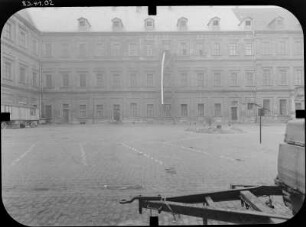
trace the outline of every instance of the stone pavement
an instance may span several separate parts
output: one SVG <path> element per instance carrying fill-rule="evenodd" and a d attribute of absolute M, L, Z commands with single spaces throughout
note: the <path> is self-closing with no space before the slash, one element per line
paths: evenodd
<path fill-rule="evenodd" d="M 70 225 L 148 225 L 150 212 L 145 210 L 142 215 L 138 214 L 138 202 L 124 205 L 119 204 L 120 199 L 127 199 L 140 194 L 154 196 L 160 194 L 164 196 L 180 195 L 227 189 L 231 183 L 240 184 L 273 184 L 273 180 L 276 175 L 276 168 L 278 145 L 283 139 L 283 135 L 274 128 L 265 131 L 266 140 L 263 145 L 259 145 L 253 129 L 249 132 L 240 134 L 218 135 L 202 134 L 186 132 L 182 126 L 162 126 L 89 125 L 76 126 L 48 127 L 4 130 L 2 134 L 2 199 L 8 213 L 17 221 L 25 225 L 37 226 Z M 172 214 L 161 213 L 159 220 L 159 225 L 183 225 L 202 224 L 202 219 L 183 216 L 174 223 Z M 219 223 L 210 220 L 210 224 Z"/>

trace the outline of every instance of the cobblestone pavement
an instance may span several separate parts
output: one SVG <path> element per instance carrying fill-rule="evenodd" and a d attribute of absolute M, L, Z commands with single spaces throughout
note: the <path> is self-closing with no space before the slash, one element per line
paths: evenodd
<path fill-rule="evenodd" d="M 228 189 L 230 184 L 261 184 L 272 185 L 277 172 L 277 165 L 278 144 L 283 141 L 285 126 L 266 126 L 263 130 L 263 144 L 258 143 L 258 128 L 249 126 L 239 126 L 243 132 L 234 134 L 208 134 L 186 131 L 184 126 L 166 125 L 102 125 L 55 126 L 20 129 L 6 129 L 2 131 L 2 197 L 3 203 L 9 215 L 22 224 L 31 226 L 60 225 L 148 225 L 150 212 L 145 210 L 142 215 L 138 214 L 138 202 L 122 205 L 118 201 L 140 195 L 154 195 L 172 196 Z M 203 224 L 201 219 L 183 216 L 174 223 L 172 215 L 161 213 L 159 217 L 159 225 L 180 225 Z M 288 210 L 282 208 L 284 214 L 289 214 Z M 211 225 L 219 222 L 210 221 Z"/>

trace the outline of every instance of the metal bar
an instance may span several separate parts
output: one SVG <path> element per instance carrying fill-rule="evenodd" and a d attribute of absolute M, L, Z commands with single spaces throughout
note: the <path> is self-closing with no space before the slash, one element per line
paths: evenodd
<path fill-rule="evenodd" d="M 207 205 L 211 207 L 215 206 L 214 205 L 214 202 L 211 198 L 210 196 L 206 196 L 205 198 L 206 202 Z"/>
<path fill-rule="evenodd" d="M 215 202 L 223 201 L 240 200 L 240 192 L 248 190 L 257 196 L 270 195 L 282 195 L 282 191 L 280 187 L 278 186 L 259 186 L 257 187 L 228 190 L 215 192 L 198 194 L 184 196 L 172 197 L 167 198 L 167 201 L 185 203 L 202 203 L 206 202 L 205 197 L 209 196 Z"/>
<path fill-rule="evenodd" d="M 179 214 L 203 218 L 203 222 L 205 223 L 205 219 L 210 219 L 227 222 L 233 223 L 248 224 L 271 223 L 271 218 L 276 218 L 281 220 L 278 221 L 290 219 L 290 217 L 286 217 L 278 215 L 261 213 L 262 212 L 248 211 L 240 211 L 230 210 L 218 208 L 211 208 L 205 207 L 201 208 L 195 207 L 185 206 L 173 204 L 166 204 L 163 202 L 155 202 L 143 201 L 143 208 L 152 209 L 156 209 L 160 211 L 168 212 L 176 214 Z"/>
<path fill-rule="evenodd" d="M 253 194 L 249 191 L 244 191 L 240 192 L 241 195 L 241 199 L 243 200 L 255 210 L 264 212 L 269 213 L 275 213 L 273 209 L 267 206 Z"/>

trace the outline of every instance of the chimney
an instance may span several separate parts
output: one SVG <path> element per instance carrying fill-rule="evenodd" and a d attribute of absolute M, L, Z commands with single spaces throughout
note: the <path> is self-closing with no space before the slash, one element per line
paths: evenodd
<path fill-rule="evenodd" d="M 82 17 L 78 18 L 78 30 L 81 31 L 89 31 L 91 26 L 86 18 Z"/>

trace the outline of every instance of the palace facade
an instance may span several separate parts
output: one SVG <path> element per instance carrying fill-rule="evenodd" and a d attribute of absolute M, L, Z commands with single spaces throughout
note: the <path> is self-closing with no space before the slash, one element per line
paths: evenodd
<path fill-rule="evenodd" d="M 146 7 L 102 7 L 91 10 L 73 9 L 27 9 L 14 14 L 7 22 L 1 33 L 1 105 L 14 105 L 33 106 L 41 109 L 41 117 L 55 123 L 95 123 L 113 120 L 116 115 L 123 121 L 174 119 L 178 120 L 195 121 L 210 118 L 223 122 L 254 122 L 258 114 L 258 108 L 265 107 L 265 120 L 285 120 L 294 116 L 295 109 L 304 109 L 304 55 L 303 32 L 297 19 L 289 12 L 281 8 L 257 8 L 198 7 L 197 11 L 174 7 L 157 7 L 157 16 L 148 16 Z M 161 104 L 161 70 L 163 53 L 165 53 L 163 81 L 164 104 Z"/>

